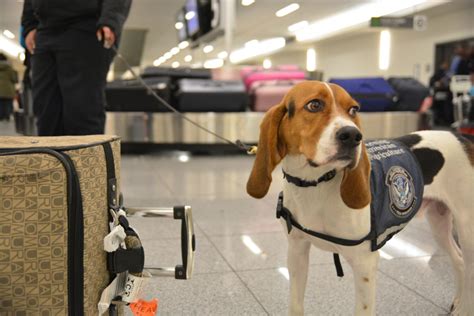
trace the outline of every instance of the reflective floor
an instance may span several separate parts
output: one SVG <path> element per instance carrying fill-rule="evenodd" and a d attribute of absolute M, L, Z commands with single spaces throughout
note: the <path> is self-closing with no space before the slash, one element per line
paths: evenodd
<path fill-rule="evenodd" d="M 146 289 L 146 299 L 159 298 L 159 315 L 286 315 L 289 286 L 286 265 L 287 241 L 275 216 L 275 203 L 281 184 L 280 170 L 276 170 L 270 194 L 262 200 L 251 199 L 245 192 L 245 185 L 253 158 L 244 156 L 192 156 L 176 154 L 124 155 L 122 159 L 122 190 L 125 196 L 125 203 L 130 206 L 168 206 L 187 204 L 193 207 L 197 244 L 195 273 L 192 279 L 186 281 L 164 278 L 155 278 Z M 453 276 L 448 258 L 437 246 L 432 239 L 429 228 L 424 219 L 416 218 L 408 227 L 389 242 L 382 250 L 378 276 L 377 301 L 377 315 L 446 315 L 454 294 Z M 332 262 L 332 255 L 313 248 L 311 252 L 311 264 L 305 303 L 306 315 L 352 315 L 354 295 L 351 269 L 343 262 L 346 277 L 338 279 Z M 146 255 L 146 264 L 150 266 L 174 266 L 180 262 L 180 225 L 178 221 L 162 219 L 142 219 L 131 220 L 143 239 Z M 0 135 L 12 134 L 12 125 L 0 121 Z"/>
<path fill-rule="evenodd" d="M 157 297 L 160 301 L 160 315 L 285 315 L 287 311 L 288 277 L 286 267 L 287 241 L 275 216 L 275 203 L 281 184 L 280 170 L 276 170 L 270 194 L 262 200 L 251 199 L 245 192 L 245 185 L 253 158 L 244 156 L 204 156 L 192 157 L 176 154 L 172 155 L 124 155 L 122 161 L 122 182 L 127 204 L 162 206 L 185 204 L 193 206 L 197 243 L 195 273 L 192 280 L 154 279 L 147 289 L 147 298 Z M 405 230 L 390 241 L 383 249 L 379 267 L 377 297 L 377 315 L 446 315 L 454 293 L 453 278 L 449 261 L 432 239 L 429 227 L 423 218 L 416 218 Z M 344 264 L 346 276 L 342 280 L 338 280 L 332 261 L 332 255 L 313 248 L 311 252 L 311 265 L 306 297 L 305 308 L 308 315 L 351 315 L 353 308 L 353 293 L 352 274 L 348 266 Z M 179 224 L 164 220 L 139 219 L 133 221 L 143 238 L 148 265 L 174 265 L 179 262 Z"/>

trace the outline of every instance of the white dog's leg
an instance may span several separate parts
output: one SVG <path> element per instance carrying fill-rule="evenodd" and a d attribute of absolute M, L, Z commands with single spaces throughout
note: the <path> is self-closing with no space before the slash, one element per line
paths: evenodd
<path fill-rule="evenodd" d="M 426 203 L 426 216 L 431 227 L 432 232 L 438 244 L 443 250 L 447 252 L 450 257 L 455 275 L 456 287 L 456 293 L 453 302 L 453 306 L 457 306 L 462 292 L 464 280 L 464 263 L 461 251 L 453 237 L 453 217 L 452 213 L 447 206 L 443 203 L 435 201 L 431 201 Z"/>
<path fill-rule="evenodd" d="M 345 256 L 346 259 L 352 268 L 354 276 L 355 290 L 355 316 L 375 315 L 376 281 L 377 268 L 379 256 L 378 252 L 355 251 Z"/>
<path fill-rule="evenodd" d="M 466 315 L 474 315 L 474 214 L 471 206 L 462 210 L 462 212 L 458 212 L 459 215 L 463 214 L 459 218 L 455 218 L 456 227 L 464 261 L 464 279 L 462 291 L 459 303 L 455 308 L 452 315 L 468 316 Z"/>
<path fill-rule="evenodd" d="M 304 315 L 304 297 L 308 274 L 309 254 L 311 243 L 303 239 L 291 238 L 288 238 L 288 256 L 287 260 L 290 280 L 290 291 L 289 312 L 289 316 Z"/>

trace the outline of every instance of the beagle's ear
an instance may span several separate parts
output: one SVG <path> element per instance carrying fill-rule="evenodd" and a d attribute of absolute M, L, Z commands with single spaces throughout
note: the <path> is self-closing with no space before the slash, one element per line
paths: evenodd
<path fill-rule="evenodd" d="M 247 190 L 248 194 L 255 198 L 262 198 L 267 194 L 272 180 L 272 172 L 276 166 L 283 158 L 286 154 L 286 149 L 279 135 L 279 128 L 282 120 L 287 110 L 283 102 L 282 103 L 273 107 L 266 113 L 260 126 L 260 133 L 257 152 L 253 167 L 247 183 Z"/>
<path fill-rule="evenodd" d="M 370 178 L 370 162 L 366 151 L 365 144 L 362 143 L 362 150 L 360 160 L 356 168 L 350 170 L 346 170 L 342 181 L 340 190 L 342 199 L 347 206 L 353 209 L 360 209 L 368 205 L 371 201 Z"/>

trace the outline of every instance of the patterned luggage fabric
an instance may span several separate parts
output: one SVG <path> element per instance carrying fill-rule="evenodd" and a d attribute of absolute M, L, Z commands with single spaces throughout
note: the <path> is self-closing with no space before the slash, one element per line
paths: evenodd
<path fill-rule="evenodd" d="M 108 218 L 108 202 L 117 198 L 119 181 L 120 145 L 118 137 L 100 136 L 50 137 L 0 137 L 0 315 L 98 315 L 97 305 L 102 291 L 110 281 L 106 261 L 106 253 L 103 249 L 103 238 L 109 233 Z"/>

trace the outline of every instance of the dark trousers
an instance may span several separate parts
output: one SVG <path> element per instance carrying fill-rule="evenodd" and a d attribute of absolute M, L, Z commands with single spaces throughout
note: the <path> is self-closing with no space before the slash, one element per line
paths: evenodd
<path fill-rule="evenodd" d="M 9 120 L 13 110 L 13 99 L 9 98 L 0 98 L 0 120 Z"/>
<path fill-rule="evenodd" d="M 32 57 L 32 81 L 34 112 L 37 119 L 38 135 L 43 136 L 103 134 L 105 122 L 105 97 L 104 92 L 107 74 L 113 55 L 112 51 L 104 48 L 97 40 L 95 32 L 77 29 L 67 29 L 65 30 L 39 30 L 36 37 L 36 45 L 35 52 Z"/>

